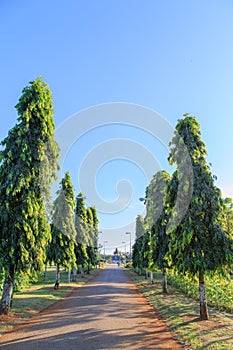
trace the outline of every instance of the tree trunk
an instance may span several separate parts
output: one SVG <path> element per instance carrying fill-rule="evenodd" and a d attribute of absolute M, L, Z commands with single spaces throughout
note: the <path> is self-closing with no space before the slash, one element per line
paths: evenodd
<path fill-rule="evenodd" d="M 166 294 L 168 293 L 167 286 L 167 273 L 166 269 L 163 269 L 163 273 L 162 271 L 163 276 L 162 287 L 162 292 Z"/>
<path fill-rule="evenodd" d="M 12 306 L 13 294 L 14 276 L 14 274 L 10 274 L 12 275 L 10 276 L 5 277 L 2 296 L 1 303 L 0 313 L 5 315 L 9 314 Z"/>
<path fill-rule="evenodd" d="M 153 273 L 154 272 L 150 271 L 150 284 L 153 284 Z"/>
<path fill-rule="evenodd" d="M 83 279 L 85 274 L 84 271 L 84 266 L 82 266 L 81 269 L 81 276 Z"/>
<path fill-rule="evenodd" d="M 71 279 L 71 270 L 68 270 L 68 274 L 67 279 L 68 279 L 68 283 L 70 283 Z"/>
<path fill-rule="evenodd" d="M 207 303 L 206 294 L 205 286 L 204 275 L 203 273 L 199 272 L 199 283 L 200 301 L 200 319 L 203 320 L 208 320 L 209 318 Z"/>
<path fill-rule="evenodd" d="M 75 267 L 72 269 L 72 273 L 73 277 L 72 275 L 72 281 L 75 282 L 76 282 L 77 278 L 77 269 Z"/>
<path fill-rule="evenodd" d="M 56 266 L 56 279 L 54 287 L 54 289 L 58 289 L 59 288 L 60 280 L 60 267 L 58 263 Z"/>
<path fill-rule="evenodd" d="M 149 274 L 148 270 L 146 270 L 145 278 L 148 279 L 148 274 Z"/>
<path fill-rule="evenodd" d="M 44 270 L 44 278 L 46 278 L 47 272 L 47 265 L 45 263 Z"/>
<path fill-rule="evenodd" d="M 87 274 L 90 274 L 90 265 L 88 264 Z"/>

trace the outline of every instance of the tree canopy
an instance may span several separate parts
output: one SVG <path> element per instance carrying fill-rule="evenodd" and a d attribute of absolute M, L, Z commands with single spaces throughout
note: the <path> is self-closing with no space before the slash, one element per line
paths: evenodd
<path fill-rule="evenodd" d="M 32 273 L 42 269 L 46 256 L 45 247 L 50 238 L 50 227 L 46 213 L 45 201 L 49 199 L 50 187 L 52 181 L 56 174 L 59 151 L 54 138 L 54 128 L 52 96 L 48 86 L 40 78 L 30 83 L 23 91 L 16 108 L 19 116 L 17 124 L 9 131 L 8 135 L 1 143 L 3 149 L 0 154 L 0 225 L 1 229 L 0 236 L 0 264 L 4 271 L 7 285 L 13 283 L 15 273 L 25 272 Z M 1 307 L 6 310 L 6 305 Z M 2 300 L 6 294 L 5 290 Z"/>

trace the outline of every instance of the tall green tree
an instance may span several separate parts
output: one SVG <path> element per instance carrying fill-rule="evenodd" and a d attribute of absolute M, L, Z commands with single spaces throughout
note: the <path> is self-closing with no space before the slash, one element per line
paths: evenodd
<path fill-rule="evenodd" d="M 95 248 L 97 252 L 98 248 L 98 237 L 99 233 L 98 224 L 99 223 L 96 207 L 94 206 L 95 207 L 90 207 L 90 208 L 92 212 L 93 220 L 94 234 L 94 238 L 92 244 Z"/>
<path fill-rule="evenodd" d="M 78 243 L 82 244 L 87 245 L 88 241 L 88 237 L 87 218 L 87 212 L 85 206 L 85 198 L 84 194 L 80 192 L 76 198 L 75 217 L 75 226 L 77 234 L 76 239 Z"/>
<path fill-rule="evenodd" d="M 67 171 L 64 177 L 61 182 L 60 187 L 57 193 L 58 195 L 54 202 L 54 206 L 52 218 L 52 239 L 49 245 L 47 253 L 47 257 L 49 262 L 54 262 L 56 265 L 56 275 L 55 288 L 59 287 L 60 268 L 61 266 L 65 267 L 69 272 L 72 267 L 76 265 L 75 248 L 75 242 L 76 232 L 74 222 L 74 216 L 75 200 L 74 189 L 71 180 L 70 175 Z"/>
<path fill-rule="evenodd" d="M 225 198 L 224 201 L 224 213 L 223 211 L 225 225 L 224 226 L 225 229 L 229 234 L 233 239 L 233 203 L 232 198 Z"/>
<path fill-rule="evenodd" d="M 135 232 L 136 238 L 138 238 L 144 235 L 146 231 L 144 225 L 144 220 L 142 216 L 140 215 L 138 215 L 136 219 L 136 225 Z"/>
<path fill-rule="evenodd" d="M 146 271 L 146 276 L 148 276 L 148 270 L 150 269 L 149 265 L 150 249 L 150 237 L 151 233 L 150 231 L 146 231 L 142 237 L 141 250 L 140 254 L 141 264 L 142 269 L 145 269 Z"/>
<path fill-rule="evenodd" d="M 167 210 L 166 196 L 169 182 L 170 182 L 170 175 L 165 171 L 158 171 L 154 176 L 150 185 L 149 184 L 150 191 L 148 191 L 150 195 L 146 201 L 148 201 L 148 207 L 150 210 L 147 216 L 147 220 L 152 223 L 151 231 L 150 246 L 150 255 L 149 253 L 150 267 L 153 269 L 157 267 L 162 271 L 163 277 L 162 289 L 163 293 L 167 293 L 167 269 L 169 266 L 166 256 L 168 252 L 169 248 L 169 237 L 166 232 L 166 228 L 169 218 Z M 149 213 L 153 217 L 149 218 Z"/>
<path fill-rule="evenodd" d="M 150 230 L 161 214 L 164 207 L 164 201 L 166 194 L 166 193 L 165 189 L 167 184 L 167 180 L 169 177 L 168 173 L 165 171 L 158 171 L 152 178 L 152 179 L 149 185 L 147 186 L 146 191 L 146 196 L 145 200 L 146 208 L 146 215 L 144 224 L 148 230 Z"/>
<path fill-rule="evenodd" d="M 19 116 L 17 124 L 9 131 L 8 135 L 1 143 L 3 149 L 0 155 L 0 229 L 0 264 L 5 274 L 5 278 L 1 302 L 1 312 L 7 314 L 10 310 L 12 303 L 14 278 L 17 273 L 35 273 L 43 268 L 45 260 L 45 248 L 50 238 L 50 227 L 46 213 L 46 207 L 45 202 L 49 200 L 49 192 L 51 183 L 56 174 L 59 151 L 54 138 L 53 101 L 49 87 L 40 78 L 30 83 L 23 91 L 16 108 Z"/>
<path fill-rule="evenodd" d="M 87 253 L 88 259 L 87 264 L 88 262 L 88 273 L 90 273 L 90 269 L 92 265 L 96 264 L 96 260 L 95 245 L 95 233 L 94 222 L 93 213 L 90 207 L 86 210 L 87 217 L 87 221 L 88 237 Z"/>
<path fill-rule="evenodd" d="M 147 234 L 144 225 L 144 220 L 142 216 L 138 215 L 136 219 L 136 228 L 135 232 L 136 240 L 132 248 L 132 264 L 134 268 L 138 270 L 138 271 L 140 275 L 142 270 L 145 265 L 144 260 L 144 245 L 145 247 L 144 236 Z"/>
<path fill-rule="evenodd" d="M 133 243 L 132 252 L 132 265 L 134 269 L 138 270 L 138 273 L 141 274 L 143 265 L 143 258 L 142 254 L 143 248 L 142 250 L 143 238 L 145 236 L 141 236 L 137 238 L 136 239 L 134 245 Z"/>
<path fill-rule="evenodd" d="M 81 272 L 83 278 L 84 276 L 84 267 L 87 262 L 88 258 L 87 252 L 88 238 L 87 211 L 86 213 L 85 202 L 85 197 L 83 193 L 79 193 L 77 197 L 76 196 L 75 218 L 76 240 L 75 254 L 76 256 L 76 263 L 77 265 L 81 265 Z M 75 271 L 73 271 L 74 273 L 75 275 Z"/>
<path fill-rule="evenodd" d="M 192 192 L 188 209 L 181 222 L 175 227 L 169 228 L 170 234 L 170 256 L 173 264 L 180 273 L 188 273 L 199 278 L 200 301 L 200 319 L 209 319 L 205 287 L 205 274 L 211 271 L 219 270 L 225 271 L 233 261 L 232 241 L 229 235 L 223 228 L 222 212 L 223 208 L 220 190 L 215 186 L 213 176 L 206 159 L 207 152 L 206 147 L 201 138 L 200 127 L 195 117 L 187 116 L 183 119 L 179 120 L 176 127 L 176 132 L 172 141 L 169 159 L 171 164 L 176 164 L 179 170 L 178 181 L 182 182 L 182 177 L 185 170 L 185 166 L 182 160 L 182 148 L 184 144 L 188 150 L 192 165 L 194 179 L 193 180 Z M 186 182 L 184 185 L 184 192 L 191 190 Z M 174 192 L 170 191 L 171 198 Z M 179 215 L 179 213 L 174 214 Z"/>

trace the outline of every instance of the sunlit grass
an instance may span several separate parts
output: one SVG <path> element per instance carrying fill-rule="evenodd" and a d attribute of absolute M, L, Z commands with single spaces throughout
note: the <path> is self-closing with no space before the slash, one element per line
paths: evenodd
<path fill-rule="evenodd" d="M 85 274 L 84 278 L 77 274 L 77 281 L 68 283 L 67 280 L 67 272 L 63 271 L 61 273 L 60 283 L 60 287 L 58 290 L 54 290 L 55 276 L 55 266 L 47 269 L 46 277 L 42 274 L 38 276 L 38 282 L 32 284 L 20 291 L 14 293 L 13 300 L 12 310 L 10 316 L 1 316 L 0 321 L 0 334 L 1 334 L 10 329 L 17 324 L 21 322 L 27 318 L 32 316 L 49 306 L 70 294 L 74 288 L 78 287 L 85 283 L 91 278 L 97 274 L 101 270 L 95 269 L 91 270 L 90 274 Z"/>
<path fill-rule="evenodd" d="M 169 294 L 162 294 L 162 274 L 159 272 L 154 273 L 154 284 L 150 285 L 149 281 L 143 276 L 139 276 L 132 271 L 129 271 L 130 276 L 137 285 L 140 291 L 145 295 L 149 302 L 166 321 L 168 327 L 174 331 L 176 336 L 180 341 L 184 341 L 187 345 L 188 349 L 199 350 L 228 350 L 233 349 L 233 314 L 225 311 L 221 311 L 216 308 L 209 308 L 210 316 L 210 320 L 206 321 L 201 321 L 199 318 L 199 301 L 195 298 L 185 296 L 181 290 L 169 284 Z"/>

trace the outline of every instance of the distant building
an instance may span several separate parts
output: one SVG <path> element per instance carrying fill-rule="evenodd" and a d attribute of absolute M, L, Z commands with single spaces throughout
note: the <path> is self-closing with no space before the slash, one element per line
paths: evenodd
<path fill-rule="evenodd" d="M 115 254 L 112 256 L 112 263 L 116 263 L 114 264 L 120 263 L 121 259 L 120 261 L 120 256 Z"/>

